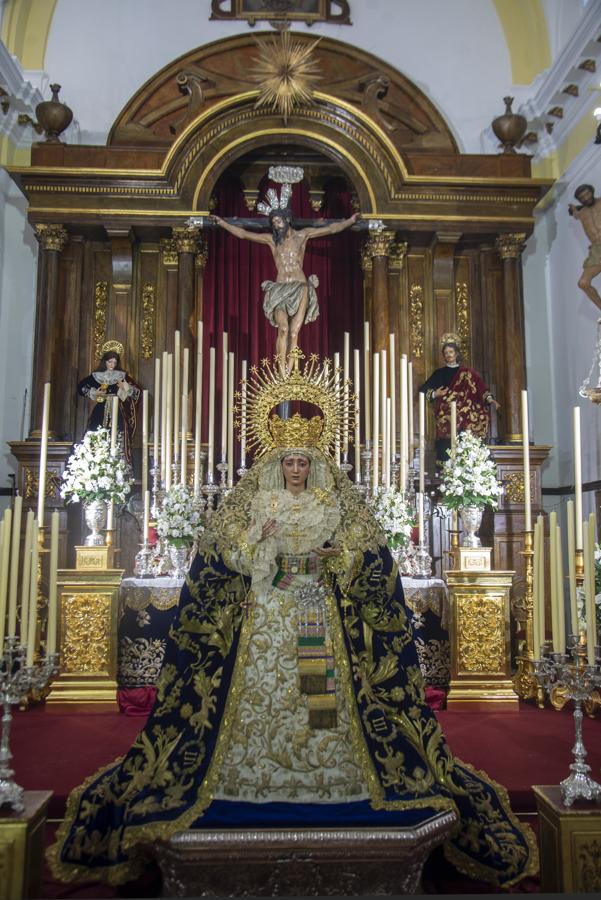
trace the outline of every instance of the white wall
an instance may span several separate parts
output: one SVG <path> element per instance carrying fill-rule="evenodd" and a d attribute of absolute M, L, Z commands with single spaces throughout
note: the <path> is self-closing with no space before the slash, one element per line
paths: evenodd
<path fill-rule="evenodd" d="M 321 34 L 360 47 L 393 65 L 427 93 L 451 127 L 463 151 L 480 152 L 480 134 L 503 109 L 501 99 L 511 87 L 511 68 L 503 30 L 490 0 L 361 0 L 352 4 L 352 26 L 318 24 L 309 29 L 301 23 L 294 29 L 317 36 Z M 47 46 L 45 66 L 51 77 L 62 85 L 61 98 L 70 105 L 79 121 L 82 143 L 104 143 L 110 127 L 124 105 L 148 78 L 174 59 L 203 44 L 251 30 L 246 23 L 209 21 L 210 0 L 105 0 L 101 3 L 58 0 Z M 263 23 L 256 30 L 267 28 Z"/>

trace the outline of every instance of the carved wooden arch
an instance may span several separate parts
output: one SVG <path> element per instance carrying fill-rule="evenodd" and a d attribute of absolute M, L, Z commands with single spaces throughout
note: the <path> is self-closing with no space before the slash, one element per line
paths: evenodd
<path fill-rule="evenodd" d="M 183 208 L 203 213 L 208 212 L 210 196 L 219 177 L 232 163 L 250 151 L 274 143 L 309 147 L 335 161 L 357 193 L 361 209 L 367 213 L 386 212 L 394 202 L 396 193 L 408 176 L 400 154 L 385 134 L 363 113 L 324 94 L 317 94 L 315 106 L 302 109 L 289 119 L 287 127 L 282 126 L 281 117 L 270 112 L 254 108 L 256 92 L 235 97 L 212 107 L 193 121 L 168 153 L 165 173 Z"/>

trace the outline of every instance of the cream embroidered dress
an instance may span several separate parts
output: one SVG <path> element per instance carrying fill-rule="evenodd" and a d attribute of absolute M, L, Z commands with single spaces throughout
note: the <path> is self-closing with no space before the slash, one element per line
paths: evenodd
<path fill-rule="evenodd" d="M 256 802 L 340 802 L 368 798 L 368 792 L 358 765 L 354 761 L 349 738 L 349 717 L 340 689 L 335 690 L 336 727 L 310 727 L 309 698 L 301 692 L 299 669 L 299 639 L 307 613 L 302 601 L 304 591 L 317 585 L 319 577 L 319 557 L 310 551 L 330 540 L 340 521 L 339 505 L 333 493 L 322 488 L 313 488 L 296 495 L 286 490 L 259 490 L 253 502 L 253 523 L 247 534 L 246 546 L 239 552 L 236 565 L 240 570 L 252 575 L 252 588 L 255 598 L 251 606 L 252 632 L 244 674 L 244 685 L 215 798 Z M 273 535 L 261 541 L 262 527 L 267 519 L 275 519 L 277 526 Z M 326 605 L 322 609 L 327 646 L 329 642 Z"/>

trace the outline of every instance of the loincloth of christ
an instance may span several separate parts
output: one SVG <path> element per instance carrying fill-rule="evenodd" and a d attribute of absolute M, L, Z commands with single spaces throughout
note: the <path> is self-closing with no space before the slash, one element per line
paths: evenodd
<path fill-rule="evenodd" d="M 319 316 L 319 307 L 316 289 L 319 284 L 317 276 L 311 275 L 306 282 L 275 282 L 267 280 L 263 282 L 261 286 L 264 292 L 263 308 L 265 315 L 272 325 L 279 327 L 275 317 L 276 310 L 282 309 L 290 319 L 297 313 L 305 290 L 308 289 L 308 303 L 304 321 L 304 325 L 313 321 Z"/>
<path fill-rule="evenodd" d="M 589 246 L 589 252 L 583 264 L 583 268 L 593 267 L 597 267 L 601 266 L 601 243 L 594 243 Z"/>

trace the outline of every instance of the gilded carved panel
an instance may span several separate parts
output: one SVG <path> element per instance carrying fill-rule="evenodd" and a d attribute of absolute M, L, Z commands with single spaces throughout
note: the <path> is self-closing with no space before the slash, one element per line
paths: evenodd
<path fill-rule="evenodd" d="M 39 470 L 27 467 L 23 467 L 23 494 L 24 500 L 30 500 L 38 496 L 39 486 Z M 61 478 L 59 474 L 53 471 L 46 470 L 45 495 L 45 499 L 54 499 L 59 493 L 61 482 Z"/>
<path fill-rule="evenodd" d="M 471 333 L 470 310 L 470 300 L 468 286 L 466 282 L 457 282 L 455 288 L 455 313 L 457 332 L 461 340 L 461 345 L 463 360 L 467 365 L 470 361 Z"/>
<path fill-rule="evenodd" d="M 456 596 L 457 626 L 457 645 L 458 671 L 462 673 L 503 673 L 505 668 L 505 657 L 504 596 L 499 594 L 486 594 L 478 595 L 458 592 Z"/>
<path fill-rule="evenodd" d="M 152 359 L 154 352 L 155 313 L 156 309 L 155 286 L 150 283 L 145 283 L 142 292 L 142 323 L 141 334 L 142 356 L 145 359 Z"/>
<path fill-rule="evenodd" d="M 513 472 L 503 476 L 504 496 L 505 502 L 517 504 L 524 504 L 525 500 L 525 481 L 523 472 Z M 534 480 L 534 476 L 531 472 L 530 479 L 530 497 L 532 503 L 535 499 Z"/>
<path fill-rule="evenodd" d="M 574 878 L 573 891 L 581 893 L 601 894 L 601 841 L 591 834 L 576 834 L 572 834 L 573 844 L 573 868 Z"/>
<path fill-rule="evenodd" d="M 94 303 L 94 320 L 93 341 L 94 345 L 95 359 L 99 359 L 101 355 L 101 348 L 104 342 L 105 337 L 108 297 L 108 281 L 98 281 L 95 286 Z"/>
<path fill-rule="evenodd" d="M 409 322 L 410 344 L 410 353 L 412 358 L 422 358 L 424 354 L 424 308 L 423 287 L 418 284 L 412 284 L 409 291 Z"/>
<path fill-rule="evenodd" d="M 82 593 L 80 594 L 63 594 L 61 605 L 61 623 L 62 627 L 61 648 L 62 668 L 65 673 L 82 672 L 105 672 L 110 670 L 112 599 L 112 593 Z"/>

